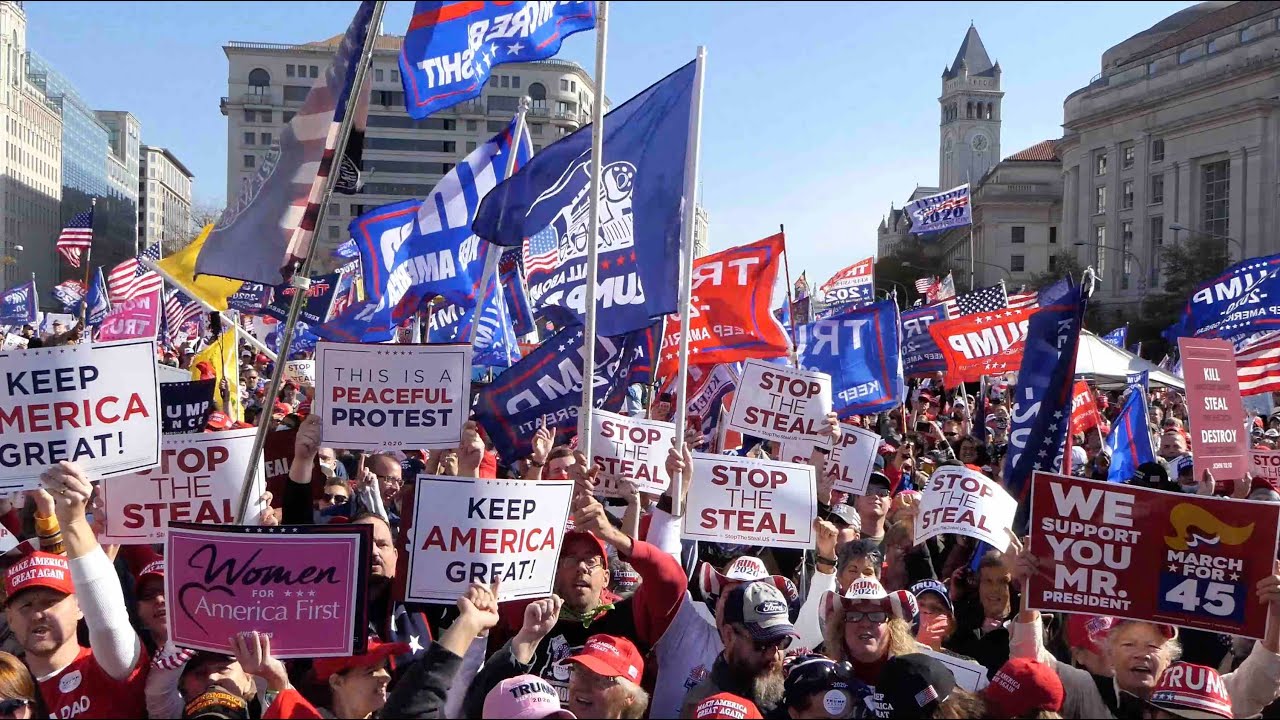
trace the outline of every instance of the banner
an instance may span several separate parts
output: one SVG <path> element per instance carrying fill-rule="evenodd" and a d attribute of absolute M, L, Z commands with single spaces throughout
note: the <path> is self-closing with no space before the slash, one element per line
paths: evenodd
<path fill-rule="evenodd" d="M 255 428 L 163 438 L 160 465 L 152 470 L 105 479 L 98 484 L 106 512 L 106 530 L 99 538 L 100 543 L 130 545 L 164 542 L 166 530 L 172 522 L 189 522 L 203 526 L 236 524 L 235 514 L 256 434 Z M 259 462 L 244 518 L 257 518 L 263 507 L 257 502 L 264 492 L 263 469 Z"/>
<path fill-rule="evenodd" d="M 171 640 L 178 646 L 232 656 L 229 639 L 240 632 L 257 631 L 271 634 L 272 655 L 282 659 L 350 656 L 366 646 L 368 628 L 364 594 L 368 579 L 373 527 L 359 524 L 265 527 L 226 526 L 205 527 L 190 523 L 174 523 L 168 530 L 165 545 L 165 584 Z"/>
<path fill-rule="evenodd" d="M 831 377 L 823 373 L 785 368 L 758 360 L 747 360 L 728 418 L 728 428 L 743 434 L 781 441 L 808 438 L 817 439 L 821 430 L 825 427 L 825 417 L 832 409 L 831 390 Z"/>
<path fill-rule="evenodd" d="M 1263 257 L 1248 258 L 1230 267 L 1220 276 L 1202 283 L 1187 301 L 1180 319 L 1163 334 L 1171 342 L 1178 337 L 1196 337 L 1227 338 L 1280 329 L 1280 307 L 1273 298 L 1280 298 L 1280 253 Z"/>
<path fill-rule="evenodd" d="M 1102 483 L 1036 471 L 1032 481 L 1031 550 L 1047 569 L 1030 578 L 1027 607 L 1046 611 L 1101 614 L 1153 623 L 1162 623 L 1259 639 L 1265 636 L 1269 606 L 1256 601 L 1255 585 L 1272 574 L 1280 528 L 1280 505 L 1159 491 L 1124 484 Z"/>
<path fill-rule="evenodd" d="M 158 333 L 160 317 L 160 291 L 136 295 L 127 301 L 112 306 L 98 328 L 97 342 L 137 339 L 154 339 Z"/>
<path fill-rule="evenodd" d="M 848 305 L 861 306 L 875 301 L 874 280 L 874 257 L 868 257 L 838 272 L 821 286 L 820 290 L 823 294 L 823 302 L 829 306 L 843 307 Z"/>
<path fill-rule="evenodd" d="M 474 581 L 488 585 L 499 580 L 498 602 L 546 596 L 551 593 L 575 484 L 571 480 L 538 482 L 489 480 L 423 475 L 416 480 L 412 528 L 408 532 L 410 558 L 406 583 L 406 602 L 453 603 Z"/>
<path fill-rule="evenodd" d="M 1230 341 L 1220 340 L 1178 338 L 1179 353 L 1182 364 L 1191 433 L 1191 448 L 1195 457 L 1197 469 L 1211 471 L 1217 480 L 1232 480 L 1244 477 L 1250 466 L 1248 452 L 1250 443 L 1241 421 L 1246 417 L 1240 390 L 1234 349 Z"/>
<path fill-rule="evenodd" d="M 20 285 L 6 290 L 0 294 L 0 324 L 13 325 L 29 324 L 36 322 L 37 304 L 37 294 L 36 283 L 33 275 L 32 279 Z"/>
<path fill-rule="evenodd" d="M 321 325 L 327 320 L 335 298 L 340 278 L 338 273 L 330 273 L 312 279 L 310 286 L 306 291 L 306 301 L 299 315 L 299 320 L 314 325 Z M 298 290 L 288 283 L 275 285 L 271 291 L 271 301 L 262 309 L 262 314 L 282 322 L 286 320 L 293 295 Z"/>
<path fill-rule="evenodd" d="M 1125 350 L 1127 343 L 1128 323 L 1101 336 L 1102 340 L 1120 349 Z"/>
<path fill-rule="evenodd" d="M 841 423 L 842 433 L 840 440 L 825 458 L 824 478 L 834 481 L 834 490 L 855 495 L 865 494 L 881 439 L 878 434 L 852 425 Z M 815 443 L 811 441 L 783 441 L 779 459 L 788 462 L 804 464 L 809 462 Z"/>
<path fill-rule="evenodd" d="M 665 492 L 670 483 L 665 464 L 675 436 L 674 423 L 629 417 L 601 410 L 592 410 L 592 420 L 594 464 L 600 467 L 601 496 L 618 496 L 618 480 L 626 478 L 634 481 L 640 492 L 660 495 Z"/>
<path fill-rule="evenodd" d="M 258 314 L 263 311 L 270 297 L 272 286 L 261 283 L 246 282 L 241 283 L 240 288 L 227 297 L 227 309 L 242 312 L 248 314 Z"/>
<path fill-rule="evenodd" d="M 913 201 L 904 208 L 911 218 L 910 233 L 915 234 L 923 234 L 972 224 L 970 204 L 970 189 L 969 182 L 945 192 Z"/>
<path fill-rule="evenodd" d="M 932 305 L 927 307 L 908 310 L 901 313 L 901 334 L 902 342 L 901 355 L 905 378 L 927 377 L 946 370 L 946 362 L 940 349 L 929 330 L 931 324 L 948 319 L 944 305 Z"/>
<path fill-rule="evenodd" d="M 78 312 L 78 308 L 83 301 L 87 290 L 82 281 L 72 279 L 62 282 L 52 288 L 51 293 L 57 302 L 62 306 L 63 312 L 68 313 Z"/>
<path fill-rule="evenodd" d="M 1121 409 L 1112 423 L 1111 430 L 1105 440 L 1105 446 L 1112 454 L 1107 478 L 1107 482 L 1125 482 L 1134 476 L 1138 467 L 1147 462 L 1155 462 L 1156 456 L 1148 426 L 1149 418 L 1146 400 L 1147 394 L 1147 372 L 1143 371 L 1136 382 L 1130 382 L 1129 389 L 1122 403 Z"/>
<path fill-rule="evenodd" d="M 817 511 L 815 473 L 812 465 L 696 453 L 693 457 L 693 478 L 685 510 L 682 539 L 800 549 L 812 548 L 812 523 Z"/>
<path fill-rule="evenodd" d="M 1075 434 L 1081 434 L 1092 428 L 1101 425 L 1101 419 L 1093 393 L 1086 381 L 1078 380 L 1073 384 L 1072 405 L 1070 420 L 1070 433 Z"/>
<path fill-rule="evenodd" d="M 923 490 L 919 512 L 915 516 L 914 542 L 918 545 L 928 539 L 942 534 L 958 534 L 975 538 L 1002 552 L 1006 550 L 1011 540 L 1010 530 L 1013 524 L 1018 504 L 999 484 L 981 473 L 962 466 L 943 466 L 934 471 Z"/>
<path fill-rule="evenodd" d="M 161 382 L 159 386 L 159 394 L 162 411 L 162 432 L 166 434 L 176 434 L 199 433 L 204 431 L 213 408 L 213 399 L 216 383 L 214 379 L 205 380 L 174 382 Z"/>
<path fill-rule="evenodd" d="M 988 313 L 981 313 L 933 323 L 928 329 L 942 354 L 946 365 L 947 383 L 949 387 L 964 382 L 975 382 L 985 375 L 997 375 L 1017 370 L 1021 361 L 1031 317 L 1039 308 L 1025 308 L 1017 310 L 1004 309 Z"/>
<path fill-rule="evenodd" d="M 709 443 L 714 441 L 720 418 L 727 397 L 731 395 L 740 380 L 740 363 L 715 365 L 711 367 L 699 366 L 689 366 L 689 390 L 687 394 L 686 415 L 686 426 L 699 428 L 702 442 Z"/>
<path fill-rule="evenodd" d="M 322 419 L 322 436 L 326 446 L 370 450 L 401 448 L 447 449 L 459 447 L 470 404 L 471 370 L 471 347 L 455 345 L 363 345 L 320 342 L 316 354 L 316 399 Z"/>
<path fill-rule="evenodd" d="M 159 463 L 160 413 L 156 376 L 155 345 L 153 341 L 128 341 L 107 344 L 62 346 L 14 351 L 0 355 L 0 373 L 5 381 L 0 386 L 0 492 L 39 488 L 39 474 L 50 465 L 65 460 L 78 463 L 93 481 L 152 468 Z"/>
<path fill-rule="evenodd" d="M 315 359 L 308 360 L 295 360 L 287 361 L 284 370 L 284 380 L 292 382 L 298 386 L 315 384 Z"/>
<path fill-rule="evenodd" d="M 892 301 L 881 301 L 865 307 L 843 310 L 832 317 L 796 327 L 796 351 L 801 369 L 824 373 L 830 377 L 835 410 L 843 419 L 855 414 L 869 414 L 886 411 L 901 403 L 905 396 L 898 330 L 898 309 Z"/>

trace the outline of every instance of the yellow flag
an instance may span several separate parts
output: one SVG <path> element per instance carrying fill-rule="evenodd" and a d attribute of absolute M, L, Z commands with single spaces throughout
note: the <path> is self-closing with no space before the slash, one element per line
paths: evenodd
<path fill-rule="evenodd" d="M 184 292 L 203 301 L 215 309 L 221 311 L 227 310 L 227 299 L 242 287 L 243 282 L 211 275 L 203 275 L 197 280 L 194 276 L 196 259 L 213 226 L 212 223 L 204 228 L 196 239 L 182 250 L 159 261 L 157 265 L 168 275 L 170 280 L 179 286 Z"/>
<path fill-rule="evenodd" d="M 216 381 L 213 400 L 215 408 L 227 414 L 233 422 L 243 421 L 243 410 L 239 396 L 239 372 L 236 331 L 232 329 L 226 331 L 193 358 L 190 367 L 193 380 L 202 379 L 201 363 L 208 363 L 212 370 Z M 223 402 L 222 381 L 225 377 L 228 384 L 228 401 L 225 408 Z"/>

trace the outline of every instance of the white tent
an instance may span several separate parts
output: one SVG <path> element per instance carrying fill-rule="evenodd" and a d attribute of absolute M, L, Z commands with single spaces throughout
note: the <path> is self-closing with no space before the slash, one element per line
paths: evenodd
<path fill-rule="evenodd" d="M 1124 386 L 1128 374 L 1149 371 L 1149 380 L 1152 385 L 1162 385 L 1181 389 L 1185 387 L 1183 380 L 1170 373 L 1160 369 L 1154 364 L 1126 350 L 1117 347 L 1103 340 L 1093 333 L 1082 329 L 1080 340 L 1075 371 L 1076 375 L 1090 379 L 1100 386 Z"/>

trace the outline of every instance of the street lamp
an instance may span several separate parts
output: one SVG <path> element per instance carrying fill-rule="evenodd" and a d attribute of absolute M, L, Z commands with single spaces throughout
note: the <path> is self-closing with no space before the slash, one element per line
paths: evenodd
<path fill-rule="evenodd" d="M 1185 231 L 1190 233 L 1202 235 L 1210 238 L 1223 240 L 1229 243 L 1234 243 L 1239 250 L 1241 259 L 1244 259 L 1245 255 L 1242 243 L 1231 237 L 1210 232 L 1203 230 L 1197 230 L 1175 222 L 1169 225 L 1168 228 L 1175 232 Z M 1230 256 L 1227 260 L 1230 261 Z"/>
<path fill-rule="evenodd" d="M 1002 271 L 1010 282 L 1012 282 L 1012 272 L 1007 268 L 1000 265 L 982 261 L 972 260 L 966 257 L 956 257 L 955 260 L 959 262 L 973 262 L 974 264 L 988 266 L 996 268 Z"/>
<path fill-rule="evenodd" d="M 1090 246 L 1112 251 L 1120 252 L 1131 258 L 1138 267 L 1140 273 L 1137 290 L 1142 291 L 1146 290 L 1146 274 L 1145 267 L 1138 256 L 1126 249 L 1120 248 L 1105 244 L 1093 243 L 1077 240 L 1072 244 L 1077 247 Z"/>

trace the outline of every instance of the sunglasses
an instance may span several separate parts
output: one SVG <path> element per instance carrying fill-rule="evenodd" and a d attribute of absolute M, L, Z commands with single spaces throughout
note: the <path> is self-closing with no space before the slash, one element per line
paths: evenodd
<path fill-rule="evenodd" d="M 33 706 L 33 701 L 19 698 L 11 698 L 0 702 L 0 715 L 8 716 L 12 716 L 20 709 Z"/>
<path fill-rule="evenodd" d="M 349 499 L 348 495 L 332 493 L 324 493 L 323 498 L 332 503 L 337 504 L 345 502 Z"/>
<path fill-rule="evenodd" d="M 760 654 L 780 652 L 785 652 L 791 645 L 793 638 L 790 636 L 785 636 L 776 640 L 770 641 L 762 641 L 754 640 L 750 634 L 745 630 L 735 628 L 740 635 L 750 642 L 756 653 Z"/>
<path fill-rule="evenodd" d="M 875 624 L 882 624 L 888 621 L 889 614 L 884 611 L 861 612 L 857 611 L 846 611 L 845 618 L 845 623 L 857 623 L 865 620 Z"/>

